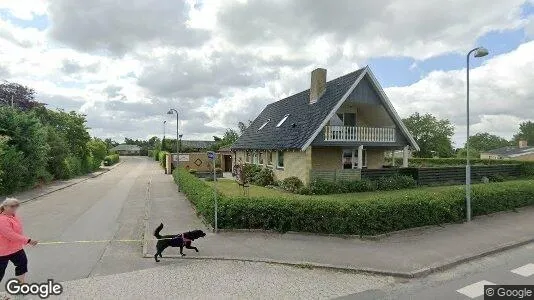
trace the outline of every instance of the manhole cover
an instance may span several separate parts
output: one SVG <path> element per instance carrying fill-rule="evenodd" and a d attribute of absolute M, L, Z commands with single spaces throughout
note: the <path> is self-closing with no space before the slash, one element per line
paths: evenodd
<path fill-rule="evenodd" d="M 194 161 L 196 162 L 194 162 L 197 166 L 201 166 L 202 164 L 202 160 L 201 160 L 197 158 L 198 159 Z"/>

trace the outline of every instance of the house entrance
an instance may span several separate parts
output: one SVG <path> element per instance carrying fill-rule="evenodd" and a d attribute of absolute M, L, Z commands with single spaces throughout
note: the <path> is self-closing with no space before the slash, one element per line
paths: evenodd
<path fill-rule="evenodd" d="M 345 149 L 343 150 L 342 163 L 342 169 L 357 169 L 358 167 L 358 150 L 357 148 L 355 149 Z M 367 158 L 366 151 L 364 148 L 362 151 L 362 168 L 367 167 Z"/>

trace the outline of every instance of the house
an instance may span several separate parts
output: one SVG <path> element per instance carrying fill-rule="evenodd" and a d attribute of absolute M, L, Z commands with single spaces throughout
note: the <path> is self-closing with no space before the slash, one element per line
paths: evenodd
<path fill-rule="evenodd" d="M 534 147 L 528 146 L 527 141 L 523 140 L 518 142 L 518 147 L 512 146 L 508 146 L 495 149 L 480 153 L 480 159 L 508 159 L 530 161 L 534 161 Z"/>
<path fill-rule="evenodd" d="M 231 147 L 235 154 L 235 164 L 252 163 L 272 168 L 277 181 L 294 175 L 307 184 L 314 178 L 321 177 L 325 178 L 360 179 L 362 168 L 376 169 L 384 167 L 385 153 L 403 149 L 403 166 L 407 167 L 410 149 L 419 150 L 418 145 L 405 126 L 369 67 L 366 67 L 327 82 L 325 69 L 316 69 L 311 74 L 311 85 L 309 89 L 268 105 Z"/>
<path fill-rule="evenodd" d="M 221 166 L 220 166 L 224 173 L 225 172 L 232 172 L 233 162 L 233 157 L 234 157 L 233 153 L 230 148 L 226 147 L 221 147 L 217 152 L 220 156 Z"/>
<path fill-rule="evenodd" d="M 119 154 L 120 155 L 140 155 L 141 148 L 138 146 L 136 145 L 122 144 L 110 149 L 110 152 L 115 152 Z"/>

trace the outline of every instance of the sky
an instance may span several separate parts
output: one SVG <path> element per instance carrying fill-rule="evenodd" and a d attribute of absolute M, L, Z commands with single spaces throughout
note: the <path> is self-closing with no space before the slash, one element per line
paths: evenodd
<path fill-rule="evenodd" d="M 516 133 L 520 122 L 534 119 L 534 0 L 487 1 L 483 0 L 379 0 L 375 1 L 353 0 L 320 1 L 310 0 L 45 0 L 1 0 L 0 5 L 0 79 L 20 83 L 36 89 L 39 100 L 52 109 L 74 110 L 87 115 L 88 125 L 93 136 L 121 141 L 126 137 L 145 139 L 163 134 L 163 120 L 167 121 L 167 137 L 175 137 L 176 117 L 166 114 L 170 107 L 179 110 L 180 131 L 184 139 L 212 139 L 212 135 L 220 135 L 228 128 L 236 128 L 239 121 L 253 120 L 267 104 L 309 88 L 310 72 L 317 67 L 327 68 L 329 80 L 368 65 L 380 82 L 401 117 L 406 117 L 415 112 L 432 114 L 440 118 L 448 118 L 455 126 L 454 144 L 462 147 L 466 137 L 466 54 L 471 49 L 482 45 L 491 52 L 487 57 L 471 59 L 471 133 L 489 132 L 509 139 Z"/>

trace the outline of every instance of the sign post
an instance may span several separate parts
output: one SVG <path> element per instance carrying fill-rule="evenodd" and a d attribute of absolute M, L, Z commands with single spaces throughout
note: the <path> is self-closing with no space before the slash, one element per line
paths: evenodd
<path fill-rule="evenodd" d="M 211 151 L 207 153 L 208 157 L 212 162 L 213 166 L 213 175 L 214 183 L 213 187 L 214 191 L 214 232 L 217 233 L 218 229 L 218 218 L 217 214 L 218 214 L 217 194 L 216 186 L 217 180 L 216 176 L 215 157 L 216 156 L 214 152 Z"/>

